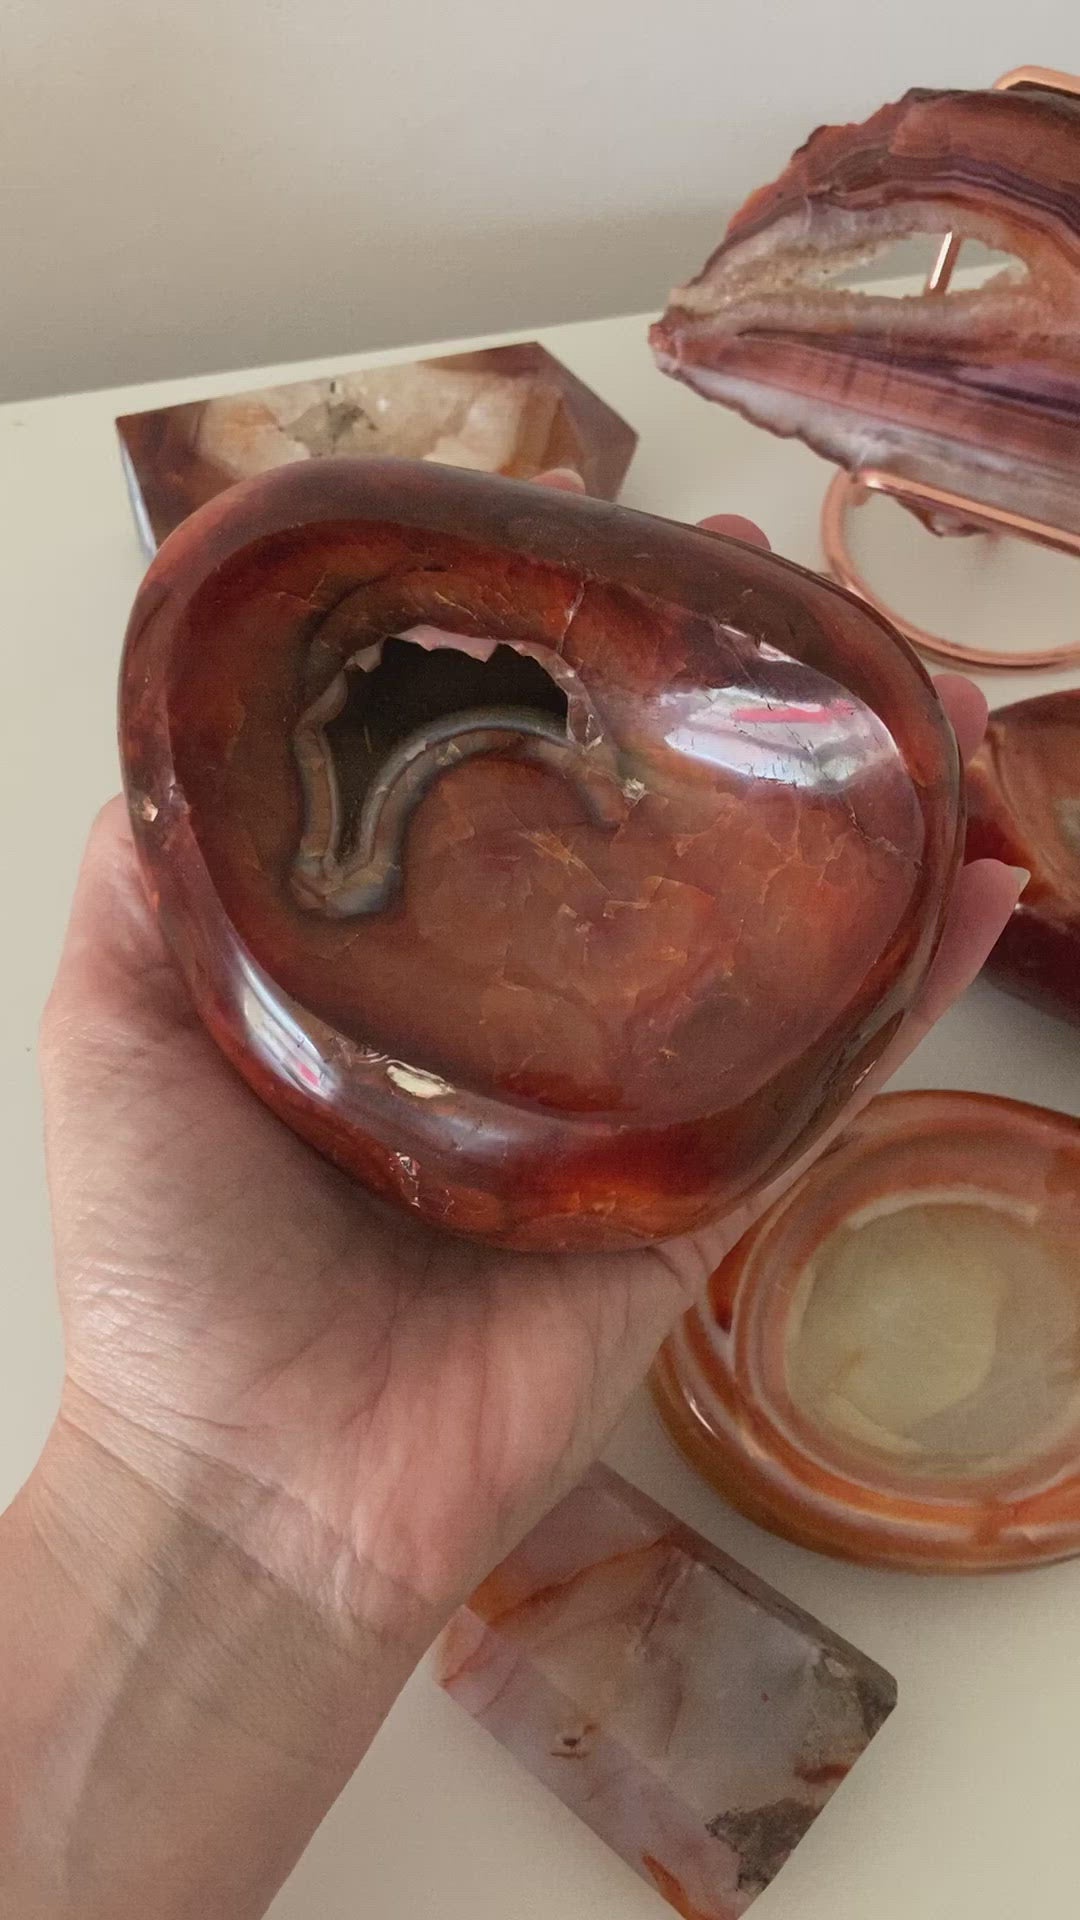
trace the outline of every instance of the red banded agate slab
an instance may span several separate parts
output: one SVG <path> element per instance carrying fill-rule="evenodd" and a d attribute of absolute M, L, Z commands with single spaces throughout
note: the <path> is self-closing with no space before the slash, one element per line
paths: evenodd
<path fill-rule="evenodd" d="M 650 338 L 660 369 L 778 434 L 795 436 L 848 470 L 876 468 L 1074 533 L 1080 524 L 1080 99 L 1028 84 L 1008 91 L 914 90 L 859 125 L 824 127 L 815 132 L 774 182 L 751 195 L 700 274 L 676 291 Z M 1014 263 L 977 288 L 896 298 L 829 286 L 830 279 L 914 236 L 951 233 L 1008 254 Z"/>

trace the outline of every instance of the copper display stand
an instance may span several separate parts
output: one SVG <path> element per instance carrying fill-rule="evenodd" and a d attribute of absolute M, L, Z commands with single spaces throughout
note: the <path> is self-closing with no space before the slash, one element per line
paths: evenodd
<path fill-rule="evenodd" d="M 847 516 L 875 493 L 918 507 L 954 513 L 967 524 L 996 535 L 1004 533 L 1080 557 L 1080 534 L 972 500 L 965 495 L 923 485 L 881 469 L 859 469 L 852 473 L 839 470 L 828 488 L 821 512 L 821 531 L 827 565 L 834 578 L 888 618 L 911 641 L 927 655 L 952 663 L 992 669 L 1036 669 L 1080 664 L 1080 641 L 1049 649 L 1005 652 L 964 645 L 947 639 L 903 619 L 866 581 L 850 553 L 847 538 Z M 1049 69 L 1023 66 L 1010 72 L 994 83 L 994 90 L 1033 88 L 1080 96 L 1080 77 Z M 947 291 L 963 240 L 952 232 L 946 235 L 926 286 L 926 293 L 943 294 Z"/>

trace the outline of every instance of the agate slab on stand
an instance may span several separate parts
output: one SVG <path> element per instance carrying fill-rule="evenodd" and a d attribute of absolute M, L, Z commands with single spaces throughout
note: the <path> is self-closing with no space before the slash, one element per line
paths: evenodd
<path fill-rule="evenodd" d="M 638 441 L 634 429 L 551 354 L 533 341 L 349 372 L 123 416 L 116 422 L 131 500 L 144 545 L 150 555 L 186 516 L 231 484 L 277 468 L 327 456 L 394 455 L 528 479 L 553 467 L 570 467 L 581 475 L 588 492 L 607 499 L 616 497 Z"/>
<path fill-rule="evenodd" d="M 439 1648 L 438 1669 L 443 1686 L 546 1786 L 689 1920 L 735 1920 L 776 1874 L 895 1705 L 896 1685 L 886 1672 L 787 1602 L 607 1468 L 597 1465 L 483 1585 L 451 1624 Z"/>
<path fill-rule="evenodd" d="M 659 1357 L 653 1383 L 658 1406 L 675 1440 L 704 1476 L 750 1517 L 806 1546 L 861 1561 L 924 1572 L 996 1570 L 1056 1560 L 1080 1553 L 1080 1120 L 1008 1099 L 958 1092 L 911 1092 L 880 1097 L 742 1240 L 712 1277 L 707 1300 L 688 1314 Z"/>
<path fill-rule="evenodd" d="M 1003 90 L 914 90 L 859 125 L 820 127 L 773 182 L 753 193 L 700 273 L 678 290 L 650 337 L 661 369 L 782 436 L 795 435 L 851 473 L 877 468 L 908 482 L 1075 534 L 1080 526 L 1080 101 L 1057 85 L 1026 84 Z M 982 287 L 898 298 L 835 284 L 837 277 L 917 235 L 974 239 L 1009 257 L 1009 263 Z M 904 500 L 940 531 L 958 530 L 964 514 L 920 506 Z"/>

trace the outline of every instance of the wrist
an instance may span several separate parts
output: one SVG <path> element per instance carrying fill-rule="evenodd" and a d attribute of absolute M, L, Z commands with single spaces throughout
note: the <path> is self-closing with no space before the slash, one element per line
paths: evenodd
<path fill-rule="evenodd" d="M 355 1720 L 366 1720 L 375 1668 L 401 1685 L 442 1623 L 415 1609 L 397 1613 L 346 1556 L 339 1579 L 312 1550 L 319 1573 L 305 1580 L 292 1543 L 288 1558 L 272 1551 L 275 1535 L 284 1532 L 280 1495 L 213 1461 L 173 1458 L 173 1449 L 141 1448 L 138 1463 L 109 1444 L 112 1438 L 61 1415 L 20 1501 L 25 1523 L 74 1603 L 106 1625 L 120 1646 L 139 1650 L 148 1667 L 180 1681 L 190 1643 L 233 1697 L 244 1693 L 253 1730 L 273 1739 L 283 1723 L 295 1748 L 300 1730 L 310 1726 L 312 1752 L 321 1750 L 316 1728 L 321 1706 L 333 1704 L 331 1749 L 347 1752 Z M 195 1693 L 198 1677 L 187 1675 Z"/>
<path fill-rule="evenodd" d="M 373 1644 L 411 1668 L 439 1632 L 460 1596 L 421 1590 L 394 1572 L 401 1554 L 378 1551 L 378 1526 L 335 1524 L 314 1499 L 302 1498 L 272 1473 L 266 1437 L 238 1428 L 208 1434 L 204 1422 L 137 1418 L 80 1389 L 68 1380 L 57 1422 L 30 1484 L 39 1523 L 79 1584 L 91 1585 L 106 1607 L 125 1604 L 126 1584 L 116 1580 L 117 1564 L 140 1570 L 144 1581 L 196 1597 L 204 1584 L 235 1579 L 249 1592 L 302 1621 L 304 1634 L 323 1654 L 333 1648 L 341 1658 L 355 1648 L 365 1659 Z"/>
<path fill-rule="evenodd" d="M 349 1608 L 316 1609 L 226 1532 L 121 1461 L 98 1439 L 60 1421 L 31 1480 L 0 1525 L 0 1717 L 6 1730 L 0 1774 L 0 1915 L 32 1911 L 46 1920 L 78 1914 L 84 1920 L 130 1911 L 157 1920 L 199 1911 L 234 1920 L 260 1915 L 363 1754 L 421 1651 L 408 1637 L 381 1633 Z"/>

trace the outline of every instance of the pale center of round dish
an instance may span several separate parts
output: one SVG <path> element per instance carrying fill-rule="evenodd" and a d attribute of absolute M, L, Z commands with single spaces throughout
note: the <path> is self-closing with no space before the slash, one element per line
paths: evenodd
<path fill-rule="evenodd" d="M 846 1449 L 908 1473 L 974 1478 L 1013 1467 L 1059 1443 L 1080 1411 L 1080 1258 L 1073 1244 L 1004 1199 L 996 1204 L 988 1196 L 908 1194 L 849 1220 L 821 1245 L 803 1277 L 789 1322 L 786 1353 L 787 1388 L 800 1415 Z"/>

